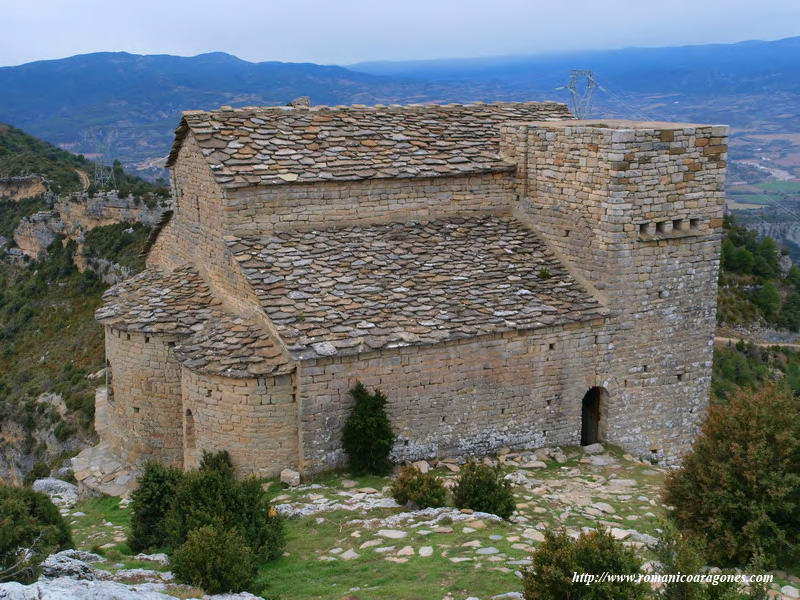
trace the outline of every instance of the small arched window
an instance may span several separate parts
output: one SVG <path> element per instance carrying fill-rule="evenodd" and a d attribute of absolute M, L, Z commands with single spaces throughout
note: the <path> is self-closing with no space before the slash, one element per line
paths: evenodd
<path fill-rule="evenodd" d="M 186 449 L 194 449 L 196 444 L 195 435 L 195 427 L 193 415 L 191 409 L 186 409 L 185 414 L 185 425 L 184 438 Z"/>

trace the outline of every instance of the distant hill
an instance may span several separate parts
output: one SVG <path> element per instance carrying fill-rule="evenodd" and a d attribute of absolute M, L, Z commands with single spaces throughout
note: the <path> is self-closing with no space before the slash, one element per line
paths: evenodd
<path fill-rule="evenodd" d="M 593 69 L 601 79 L 617 85 L 630 93 L 678 93 L 692 95 L 711 93 L 721 95 L 762 91 L 800 93 L 800 36 L 776 41 L 749 41 L 732 44 L 717 44 L 655 48 L 628 48 L 619 50 L 535 55 L 397 62 L 367 62 L 348 66 L 351 70 L 376 75 L 442 81 L 498 81 L 522 89 L 553 90 L 565 82 L 565 73 L 574 68 Z"/>
<path fill-rule="evenodd" d="M 309 95 L 315 104 L 337 104 L 445 100 L 447 91 L 431 84 L 359 73 L 335 66 L 273 62 L 250 63 L 225 53 L 210 53 L 188 58 L 165 55 L 142 56 L 119 52 L 81 55 L 59 60 L 40 61 L 13 67 L 0 67 L 0 121 L 7 121 L 74 152 L 88 155 L 105 154 L 104 158 L 119 157 L 126 163 L 148 163 L 166 155 L 181 110 L 217 108 L 221 105 L 266 105 L 285 104 L 299 95 Z"/>
<path fill-rule="evenodd" d="M 800 37 L 776 41 L 661 48 L 630 48 L 616 51 L 427 61 L 362 63 L 345 68 L 307 63 L 249 62 L 224 53 L 212 53 L 191 57 L 98 53 L 0 68 L 0 121 L 7 121 L 66 149 L 108 162 L 113 157 L 147 175 L 159 174 L 181 110 L 217 108 L 221 105 L 281 105 L 300 95 L 310 95 L 313 104 L 456 102 L 511 100 L 569 100 L 562 87 L 572 68 L 593 68 L 604 89 L 596 94 L 596 115 L 730 123 L 739 128 L 733 146 L 733 158 L 751 158 L 765 144 L 777 149 L 775 159 L 785 160 L 789 169 L 800 168 L 800 146 L 790 138 L 779 140 L 743 139 L 743 135 L 800 133 Z"/>

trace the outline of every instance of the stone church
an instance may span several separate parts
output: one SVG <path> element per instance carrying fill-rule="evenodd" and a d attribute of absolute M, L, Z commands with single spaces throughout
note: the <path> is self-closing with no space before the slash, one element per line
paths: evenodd
<path fill-rule="evenodd" d="M 691 442 L 708 404 L 724 194 L 727 127 L 695 124 L 573 119 L 564 105 L 555 103 L 498 103 L 469 105 L 229 107 L 184 113 L 169 157 L 175 205 L 151 239 L 146 270 L 109 290 L 96 317 L 105 328 L 110 385 L 101 440 L 131 464 L 152 457 L 187 469 L 196 465 L 202 450 L 228 449 L 239 472 L 270 476 L 289 466 L 307 474 L 342 465 L 341 430 L 352 403 L 348 392 L 358 380 L 385 393 L 397 440 L 393 453 L 395 460 L 487 453 L 502 447 L 573 445 L 606 441 L 662 463 L 675 463 Z"/>

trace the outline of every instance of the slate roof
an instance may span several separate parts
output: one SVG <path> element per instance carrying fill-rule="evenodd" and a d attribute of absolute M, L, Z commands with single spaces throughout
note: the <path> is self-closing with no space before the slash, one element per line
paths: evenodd
<path fill-rule="evenodd" d="M 219 304 L 196 271 L 190 267 L 183 267 L 171 272 L 150 268 L 109 288 L 103 295 L 104 304 L 95 312 L 95 317 L 100 323 L 122 330 L 143 333 L 169 333 L 177 335 L 187 335 L 201 328 Z"/>
<path fill-rule="evenodd" d="M 512 170 L 514 165 L 501 159 L 499 153 L 499 130 L 501 124 L 516 121 L 558 120 L 572 118 L 564 104 L 550 102 L 532 103 L 430 105 L 274 107 L 256 107 L 184 112 L 167 165 L 173 165 L 185 137 L 191 130 L 219 185 L 228 188 L 299 182 L 356 180 L 360 179 L 426 177 Z"/>
<path fill-rule="evenodd" d="M 269 334 L 248 320 L 222 313 L 216 313 L 205 323 L 203 328 L 175 347 L 176 356 L 188 368 L 201 373 L 238 378 L 250 378 L 256 376 L 284 374 L 290 372 L 293 368 Z"/>
<path fill-rule="evenodd" d="M 287 373 L 293 368 L 269 334 L 250 321 L 224 313 L 199 274 L 192 267 L 182 267 L 170 273 L 151 268 L 110 288 L 103 296 L 104 305 L 96 311 L 95 317 L 101 323 L 120 330 L 142 333 L 171 334 L 183 339 L 174 347 L 176 358 L 186 367 L 196 372 L 240 378 Z"/>
<path fill-rule="evenodd" d="M 451 218 L 421 222 L 358 226 L 306 232 L 286 232 L 260 238 L 226 238 L 226 243 L 254 287 L 264 309 L 294 358 L 303 359 L 417 344 L 427 344 L 509 330 L 537 328 L 600 317 L 605 312 L 598 302 L 581 288 L 533 232 L 512 217 L 490 216 Z"/>

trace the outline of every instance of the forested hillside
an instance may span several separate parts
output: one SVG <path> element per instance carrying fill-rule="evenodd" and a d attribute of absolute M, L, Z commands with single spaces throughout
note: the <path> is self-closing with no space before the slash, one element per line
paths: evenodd
<path fill-rule="evenodd" d="M 90 267 L 80 272 L 78 265 L 102 262 L 137 271 L 144 267 L 141 253 L 151 228 L 141 223 L 118 223 L 89 229 L 80 237 L 80 260 L 76 260 L 79 243 L 57 235 L 41 259 L 32 261 L 0 250 L 0 309 L 0 473 L 3 477 L 42 476 L 58 465 L 62 459 L 93 439 L 94 388 L 101 382 L 86 377 L 103 368 L 103 334 L 93 315 L 107 286 Z M 6 127 L 0 131 L 0 173 L 7 176 L 40 175 L 46 178 L 52 191 L 70 195 L 70 202 L 85 202 L 96 192 L 92 183 L 84 194 L 74 194 L 85 186 L 76 170 L 92 173 L 94 163 L 48 144 L 12 127 Z M 17 200 L 0 198 L 0 234 L 13 249 L 13 232 L 23 219 L 39 211 L 51 211 L 58 193 Z M 126 173 L 117 162 L 113 169 L 113 180 L 106 187 L 117 188 L 116 197 L 130 196 L 141 202 L 162 201 L 168 194 L 168 190 Z"/>
<path fill-rule="evenodd" d="M 66 193 L 83 189 L 83 182 L 78 171 L 86 172 L 92 165 L 82 156 L 77 156 L 27 134 L 21 130 L 6 124 L 0 123 L 0 178 L 16 177 L 34 174 L 42 176 L 49 181 L 53 192 Z"/>
<path fill-rule="evenodd" d="M 787 329 L 794 332 L 800 331 L 800 269 L 789 260 L 786 251 L 780 248 L 771 237 L 759 238 L 755 233 L 735 223 L 732 217 L 726 219 L 726 235 L 722 245 L 718 316 L 720 325 L 745 326 L 763 326 Z"/>

